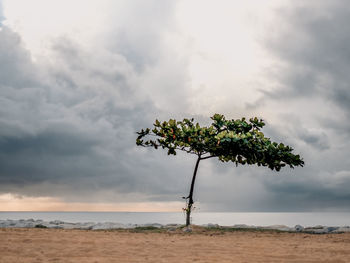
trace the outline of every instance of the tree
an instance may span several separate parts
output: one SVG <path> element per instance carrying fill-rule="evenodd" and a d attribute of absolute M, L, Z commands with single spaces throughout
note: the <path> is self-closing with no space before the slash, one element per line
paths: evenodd
<path fill-rule="evenodd" d="M 171 120 L 162 122 L 156 120 L 153 129 L 147 128 L 140 131 L 136 140 L 136 145 L 147 147 L 162 148 L 168 150 L 168 155 L 176 155 L 176 151 L 180 150 L 197 156 L 197 160 L 195 166 L 192 178 L 189 195 L 185 197 L 186 201 L 186 226 L 190 225 L 190 217 L 194 202 L 193 199 L 193 191 L 198 168 L 200 161 L 216 157 L 223 162 L 232 162 L 236 164 L 265 166 L 273 170 L 280 171 L 281 168 L 287 165 L 291 168 L 305 165 L 300 156 L 292 153 L 293 149 L 289 146 L 282 143 L 271 142 L 270 138 L 265 137 L 261 130 L 265 124 L 262 119 L 252 118 L 247 122 L 245 118 L 234 120 L 226 120 L 224 116 L 216 113 L 211 119 L 213 120 L 212 124 L 208 127 L 201 127 L 198 123 L 194 123 L 194 119 L 185 119 L 182 121 Z M 143 140 L 148 136 L 154 137 L 153 139 Z"/>

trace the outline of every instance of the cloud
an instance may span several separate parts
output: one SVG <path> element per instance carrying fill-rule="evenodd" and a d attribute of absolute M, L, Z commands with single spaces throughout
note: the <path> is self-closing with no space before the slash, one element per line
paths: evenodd
<path fill-rule="evenodd" d="M 117 45 L 106 48 L 103 44 L 99 50 L 86 48 L 68 37 L 63 36 L 52 39 L 46 58 L 36 57 L 35 61 L 19 35 L 7 26 L 3 26 L 0 35 L 1 40 L 0 49 L 1 67 L 0 96 L 2 106 L 0 112 L 0 178 L 1 184 L 0 191 L 4 193 L 10 192 L 32 196 L 56 196 L 71 200 L 102 200 L 126 202 L 136 201 L 135 196 L 151 200 L 166 200 L 171 196 L 180 197 L 183 185 L 177 172 L 187 167 L 187 161 L 178 160 L 169 165 L 160 160 L 169 159 L 162 153 L 150 155 L 135 146 L 135 132 L 151 124 L 157 116 L 172 116 L 157 106 L 154 84 L 167 86 L 176 85 L 183 87 L 186 74 L 181 58 L 169 61 L 173 51 L 169 49 L 159 52 L 165 56 L 143 61 L 142 68 L 131 58 L 133 52 L 125 52 L 124 47 Z M 183 92 L 177 88 L 174 93 L 158 90 L 162 95 L 162 103 L 174 103 L 174 107 L 184 106 Z M 148 39 L 150 50 L 162 41 L 161 31 L 154 21 L 155 35 Z M 151 56 L 147 49 L 138 51 L 139 39 L 131 39 L 129 45 L 133 44 L 139 53 L 134 56 Z M 139 10 L 146 18 L 151 15 Z M 169 71 L 175 70 L 177 74 L 171 75 Z M 166 76 L 177 78 L 172 80 Z"/>
<path fill-rule="evenodd" d="M 306 167 L 292 172 L 296 175 L 289 178 L 287 171 L 281 173 L 282 176 L 272 179 L 267 177 L 262 181 L 265 186 L 265 190 L 271 194 L 267 200 L 273 210 L 309 211 L 316 210 L 348 210 L 346 203 L 350 202 L 350 197 L 342 186 L 347 184 L 346 176 L 340 179 L 340 175 L 347 174 L 350 169 L 346 158 L 349 154 L 349 119 L 350 92 L 348 71 L 350 66 L 348 59 L 350 52 L 348 44 L 349 30 L 346 26 L 349 22 L 349 10 L 345 1 L 325 1 L 321 3 L 313 1 L 306 2 L 297 1 L 290 5 L 277 9 L 279 14 L 270 26 L 272 30 L 266 36 L 263 44 L 274 60 L 268 69 L 267 76 L 271 79 L 272 87 L 268 90 L 261 90 L 262 97 L 254 104 L 246 105 L 251 109 L 256 109 L 256 112 L 263 111 L 270 117 L 270 124 L 267 130 L 271 137 L 281 139 L 286 138 L 293 147 L 302 153 L 306 163 Z"/>
<path fill-rule="evenodd" d="M 2 1 L 0 1 L 0 27 L 2 25 L 2 21 L 5 19 L 3 13 L 3 8 Z"/>
<path fill-rule="evenodd" d="M 350 49 L 347 44 L 349 40 L 349 28 L 345 26 L 348 23 L 350 10 L 346 6 L 346 2 L 339 0 L 337 1 L 324 1 L 323 4 L 318 4 L 312 1 L 307 3 L 297 2 L 294 8 L 280 10 L 281 14 L 279 20 L 281 27 L 275 31 L 275 35 L 269 35 L 266 45 L 273 54 L 278 57 L 284 70 L 277 71 L 282 88 L 272 94 L 282 99 L 289 95 L 297 99 L 304 96 L 321 97 L 326 101 L 329 101 L 336 106 L 349 113 L 349 76 L 347 73 L 349 70 L 349 65 L 348 58 L 350 54 Z"/>

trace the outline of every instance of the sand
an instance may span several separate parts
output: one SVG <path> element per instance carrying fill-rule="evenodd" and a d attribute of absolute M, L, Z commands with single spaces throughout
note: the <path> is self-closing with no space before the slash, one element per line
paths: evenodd
<path fill-rule="evenodd" d="M 19 229 L 1 228 L 0 233 L 0 262 L 132 262 L 261 262 L 350 262 L 350 233 L 317 235 L 300 233 L 292 233 L 239 231 L 231 232 L 209 231 L 197 228 L 191 233 L 183 233 L 179 231 L 175 233 L 148 231 L 133 232 L 125 231 L 101 231 L 42 229 Z"/>

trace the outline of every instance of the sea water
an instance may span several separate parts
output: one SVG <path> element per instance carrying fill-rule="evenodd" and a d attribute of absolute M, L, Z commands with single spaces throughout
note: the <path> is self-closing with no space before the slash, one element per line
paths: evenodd
<path fill-rule="evenodd" d="M 237 224 L 242 224 L 258 226 L 281 225 L 292 227 L 298 224 L 304 226 L 314 226 L 318 225 L 329 226 L 350 226 L 350 213 L 290 213 L 235 213 L 227 212 L 223 213 L 205 212 L 192 212 L 192 223 L 199 225 L 211 223 L 226 226 L 231 226 Z M 0 220 L 13 219 L 13 220 L 26 219 L 41 219 L 45 221 L 59 220 L 72 223 L 83 222 L 112 222 L 126 224 L 146 224 L 150 223 L 169 224 L 184 224 L 186 216 L 182 213 L 170 212 L 0 212 Z"/>

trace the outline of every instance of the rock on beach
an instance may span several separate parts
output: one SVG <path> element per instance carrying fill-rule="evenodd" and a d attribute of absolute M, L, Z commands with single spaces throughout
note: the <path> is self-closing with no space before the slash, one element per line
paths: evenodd
<path fill-rule="evenodd" d="M 183 226 L 179 224 L 170 224 L 164 225 L 156 223 L 140 224 L 125 224 L 114 222 L 102 222 L 98 223 L 90 222 L 82 222 L 76 223 L 66 222 L 59 220 L 48 221 L 29 219 L 14 220 L 8 219 L 6 220 L 0 220 L 0 228 L 41 228 L 64 229 L 98 230 L 123 229 L 133 229 L 138 227 L 142 227 L 163 228 L 171 232 Z M 304 227 L 300 225 L 296 225 L 295 227 L 290 227 L 283 225 L 259 226 L 253 226 L 242 224 L 230 226 L 220 226 L 217 224 L 211 224 L 201 225 L 207 228 L 216 228 L 253 229 L 262 229 L 283 231 L 290 232 L 298 232 L 314 234 L 320 234 L 339 233 L 350 232 L 350 226 L 324 226 Z M 184 228 L 186 232 L 191 232 L 191 228 Z"/>

